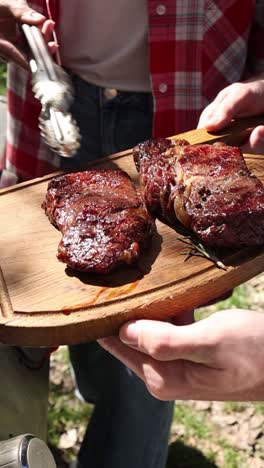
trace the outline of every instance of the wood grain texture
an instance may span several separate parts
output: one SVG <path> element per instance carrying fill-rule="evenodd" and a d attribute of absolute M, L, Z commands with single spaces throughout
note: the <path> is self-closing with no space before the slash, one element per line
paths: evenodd
<path fill-rule="evenodd" d="M 130 319 L 143 318 L 164 319 L 192 308 L 197 307 L 217 298 L 231 289 L 260 273 L 264 270 L 264 248 L 223 252 L 221 258 L 227 266 L 227 271 L 220 270 L 206 259 L 194 257 L 185 262 L 182 252 L 186 247 L 179 241 L 180 236 L 171 228 L 159 222 L 150 247 L 137 264 L 131 267 L 125 267 L 105 277 L 84 274 L 72 271 L 56 259 L 57 246 L 61 235 L 50 223 L 40 207 L 45 195 L 48 182 L 54 174 L 0 191 L 0 310 L 0 342 L 19 345 L 34 346 L 46 346 L 62 344 L 72 344 L 92 340 L 115 333 L 121 324 Z M 203 129 L 180 135 L 193 143 L 222 140 L 233 144 L 240 143 L 251 127 L 260 122 L 253 119 L 241 121 L 220 134 L 209 134 Z M 108 167 L 125 169 L 136 183 L 137 177 L 130 150 L 93 163 L 89 167 Z M 264 181 L 264 155 L 246 155 L 247 164 L 254 173 Z"/>

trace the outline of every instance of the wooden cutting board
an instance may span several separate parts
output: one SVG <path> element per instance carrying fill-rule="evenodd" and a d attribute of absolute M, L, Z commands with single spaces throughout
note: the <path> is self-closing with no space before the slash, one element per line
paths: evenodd
<path fill-rule="evenodd" d="M 264 248 L 249 248 L 238 251 L 226 251 L 221 257 L 227 268 L 223 271 L 204 258 L 192 257 L 186 262 L 182 253 L 185 247 L 179 240 L 180 236 L 171 228 L 159 222 L 149 250 L 144 254 L 138 264 L 131 267 L 125 267 L 105 277 L 98 277 L 72 271 L 56 259 L 57 246 L 61 235 L 49 222 L 41 207 L 49 181 L 54 175 L 41 178 L 0 191 L 0 342 L 10 344 L 30 346 L 45 346 L 77 343 L 92 340 L 115 333 L 121 324 L 131 319 L 144 318 L 165 319 L 189 309 L 203 305 L 209 301 L 216 299 L 234 287 L 264 271 Z M 191 131 L 181 135 L 193 143 L 221 140 L 238 145 L 249 129 L 259 121 L 241 121 L 220 134 L 209 134 L 204 130 Z M 138 181 L 130 150 L 91 164 L 91 167 L 102 167 L 121 168 L 128 172 L 134 181 Z M 264 155 L 246 155 L 246 160 L 250 169 L 264 181 Z"/>

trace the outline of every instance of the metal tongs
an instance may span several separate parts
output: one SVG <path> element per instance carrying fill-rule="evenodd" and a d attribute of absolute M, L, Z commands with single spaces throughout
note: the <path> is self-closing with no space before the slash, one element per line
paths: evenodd
<path fill-rule="evenodd" d="M 48 50 L 40 29 L 35 26 L 30 26 L 23 23 L 22 28 L 30 48 L 31 56 L 29 59 L 29 64 L 32 74 L 32 84 L 35 97 L 41 102 L 41 112 L 39 118 L 39 126 L 42 136 L 46 143 L 50 147 L 61 156 L 66 157 L 73 157 L 80 146 L 80 133 L 77 124 L 68 111 L 73 100 L 73 87 L 69 75 L 57 64 L 53 60 Z"/>

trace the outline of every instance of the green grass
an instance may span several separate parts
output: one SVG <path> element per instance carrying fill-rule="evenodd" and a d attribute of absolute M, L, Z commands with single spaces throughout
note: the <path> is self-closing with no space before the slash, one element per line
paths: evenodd
<path fill-rule="evenodd" d="M 250 308 L 250 300 L 248 297 L 246 287 L 242 285 L 233 290 L 232 296 L 226 300 L 220 301 L 210 306 L 200 308 L 195 311 L 195 319 L 200 320 L 208 316 L 217 311 L 222 310 L 233 308 L 240 308 L 245 309 Z"/>
<path fill-rule="evenodd" d="M 223 440 L 219 442 L 219 444 L 223 449 L 224 463 L 223 468 L 241 468 L 242 464 L 242 460 L 240 455 L 237 450 L 230 445 L 227 441 Z"/>
<path fill-rule="evenodd" d="M 224 409 L 225 413 L 229 414 L 238 413 L 243 413 L 248 407 L 253 405 L 256 413 L 262 415 L 264 415 L 264 403 L 262 402 L 238 402 L 228 401 L 224 403 Z"/>
<path fill-rule="evenodd" d="M 60 434 L 65 431 L 69 427 L 79 427 L 82 423 L 86 425 L 91 416 L 93 409 L 92 405 L 90 405 L 80 402 L 76 397 L 67 395 L 61 395 L 57 391 L 55 398 L 50 397 L 49 415 L 48 424 L 48 439 L 50 444 L 56 446 L 58 445 L 59 439 Z"/>
<path fill-rule="evenodd" d="M 6 64 L 0 62 L 0 95 L 5 95 L 6 89 Z"/>
<path fill-rule="evenodd" d="M 264 403 L 262 402 L 256 402 L 255 404 L 254 402 L 254 406 L 255 408 L 257 413 L 264 415 Z"/>
<path fill-rule="evenodd" d="M 241 413 L 248 407 L 248 403 L 228 401 L 224 403 L 224 409 L 227 414 L 231 414 L 235 412 Z"/>
<path fill-rule="evenodd" d="M 188 438 L 193 436 L 204 439 L 208 437 L 210 433 L 210 428 L 202 416 L 197 413 L 187 406 L 183 405 L 179 404 L 176 404 L 174 412 L 174 420 L 179 424 L 183 424 L 185 429 L 185 437 Z"/>
<path fill-rule="evenodd" d="M 56 452 L 61 434 L 65 433 L 69 429 L 82 427 L 86 427 L 93 411 L 93 405 L 85 403 L 79 400 L 75 395 L 70 373 L 68 349 L 65 347 L 60 347 L 58 351 L 56 351 L 55 365 L 59 365 L 61 370 L 63 373 L 63 379 L 61 383 L 55 384 L 51 382 L 50 386 L 48 420 L 48 439 L 49 445 L 54 452 Z M 75 454 L 76 448 L 74 447 L 71 449 L 67 449 L 64 453 L 68 462 Z"/>
<path fill-rule="evenodd" d="M 236 288 L 235 288 L 231 297 L 223 301 L 221 301 L 217 304 L 216 305 L 216 310 L 223 310 L 229 308 L 248 308 L 250 305 L 245 287 L 244 286 L 240 286 Z"/>

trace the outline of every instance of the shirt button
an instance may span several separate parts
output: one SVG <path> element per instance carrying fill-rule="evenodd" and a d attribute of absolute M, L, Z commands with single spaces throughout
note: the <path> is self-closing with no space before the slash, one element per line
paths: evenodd
<path fill-rule="evenodd" d="M 158 15 L 164 15 L 166 12 L 166 6 L 162 4 L 161 4 L 157 6 L 156 11 Z"/>
<path fill-rule="evenodd" d="M 161 93 L 165 93 L 167 91 L 168 87 L 166 83 L 161 83 L 159 86 L 159 90 Z"/>

